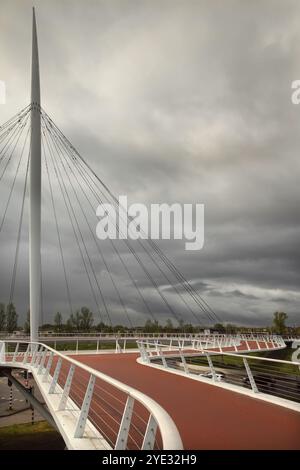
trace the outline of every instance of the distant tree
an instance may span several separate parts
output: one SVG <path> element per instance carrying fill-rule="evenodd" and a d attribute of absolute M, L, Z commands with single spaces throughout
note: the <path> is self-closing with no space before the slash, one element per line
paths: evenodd
<path fill-rule="evenodd" d="M 113 331 L 116 333 L 123 333 L 127 330 L 126 329 L 123 325 L 119 324 L 118 324 L 113 327 Z"/>
<path fill-rule="evenodd" d="M 179 322 L 179 327 L 178 325 L 179 331 L 185 331 L 185 326 L 184 322 L 182 318 L 180 318 L 178 322 Z"/>
<path fill-rule="evenodd" d="M 166 326 L 165 327 L 166 331 L 172 331 L 174 328 L 172 321 L 169 318 L 166 322 Z"/>
<path fill-rule="evenodd" d="M 63 324 L 62 320 L 62 316 L 60 312 L 57 312 L 55 315 L 54 319 L 55 329 L 58 332 L 60 332 L 62 328 Z"/>
<path fill-rule="evenodd" d="M 287 326 L 286 325 L 286 320 L 288 319 L 288 315 L 284 312 L 275 312 L 274 314 L 273 323 L 274 331 L 279 334 L 284 334 L 286 330 Z"/>
<path fill-rule="evenodd" d="M 226 330 L 224 325 L 221 323 L 216 323 L 213 327 L 213 329 L 221 333 L 225 333 Z"/>
<path fill-rule="evenodd" d="M 17 329 L 17 325 L 18 315 L 17 315 L 15 307 L 13 303 L 9 303 L 7 306 L 6 311 L 6 328 L 9 333 L 11 333 L 15 330 Z"/>
<path fill-rule="evenodd" d="M 187 333 L 194 333 L 196 329 L 192 324 L 188 323 L 186 324 L 184 324 L 184 332 Z"/>
<path fill-rule="evenodd" d="M 71 317 L 67 320 L 66 325 L 66 331 L 69 332 L 73 331 L 74 328 L 73 323 Z"/>
<path fill-rule="evenodd" d="M 82 307 L 81 309 L 75 312 L 75 314 L 71 314 L 66 326 L 68 330 L 69 329 L 70 329 L 78 331 L 90 331 L 92 328 L 94 320 L 93 317 L 93 313 L 86 307 Z"/>
<path fill-rule="evenodd" d="M 44 331 L 50 331 L 54 329 L 54 325 L 49 323 L 43 323 L 43 324 L 39 326 L 39 330 Z"/>
<path fill-rule="evenodd" d="M 152 323 L 150 319 L 148 319 L 145 324 L 144 329 L 145 333 L 146 331 L 147 333 L 152 331 Z"/>
<path fill-rule="evenodd" d="M 24 322 L 24 326 L 23 328 L 26 335 L 29 335 L 30 333 L 30 311 L 28 310 L 26 318 L 26 321 Z"/>
<path fill-rule="evenodd" d="M 69 324 L 73 327 L 71 328 L 77 330 L 75 331 L 80 331 L 81 325 L 81 316 L 80 311 L 76 311 L 74 315 L 73 312 L 70 317 Z"/>
<path fill-rule="evenodd" d="M 97 323 L 96 330 L 101 332 L 102 331 L 106 331 L 107 327 L 107 325 L 103 322 L 101 321 L 98 325 Z"/>
<path fill-rule="evenodd" d="M 90 331 L 92 327 L 94 321 L 93 318 L 93 313 L 86 307 L 82 307 L 80 313 L 80 329 L 84 331 Z"/>
<path fill-rule="evenodd" d="M 225 325 L 225 332 L 229 334 L 235 334 L 237 332 L 238 328 L 237 326 L 229 323 Z"/>
<path fill-rule="evenodd" d="M 6 318 L 5 305 L 2 303 L 0 303 L 0 331 L 4 331 L 5 330 L 6 322 Z"/>
<path fill-rule="evenodd" d="M 156 319 L 153 323 L 151 320 L 147 320 L 145 324 L 144 331 L 149 333 L 158 332 L 161 328 L 157 320 Z"/>

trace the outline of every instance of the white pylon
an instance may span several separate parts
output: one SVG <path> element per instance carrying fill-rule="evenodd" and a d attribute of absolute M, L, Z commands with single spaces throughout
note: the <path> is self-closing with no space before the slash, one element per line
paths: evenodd
<path fill-rule="evenodd" d="M 29 271 L 30 293 L 30 331 L 31 341 L 38 341 L 38 332 L 41 304 L 41 128 L 40 105 L 40 88 L 39 65 L 37 36 L 35 12 L 33 7 L 32 40 L 32 58 L 31 81 L 31 144 L 30 167 L 30 212 L 29 235 Z"/>

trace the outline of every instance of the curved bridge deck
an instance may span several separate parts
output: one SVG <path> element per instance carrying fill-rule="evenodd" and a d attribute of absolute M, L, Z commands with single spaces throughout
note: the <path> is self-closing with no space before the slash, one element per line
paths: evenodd
<path fill-rule="evenodd" d="M 138 355 L 134 353 L 122 354 L 88 355 L 75 356 L 77 360 L 143 392 L 159 403 L 171 416 L 176 424 L 183 440 L 184 448 L 191 449 L 300 449 L 300 413 L 289 409 L 208 384 L 192 380 L 187 377 L 176 375 L 160 370 L 142 365 L 136 362 Z"/>

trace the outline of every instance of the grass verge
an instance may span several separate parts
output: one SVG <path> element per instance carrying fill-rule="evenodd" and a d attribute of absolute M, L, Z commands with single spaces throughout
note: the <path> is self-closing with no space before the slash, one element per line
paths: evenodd
<path fill-rule="evenodd" d="M 45 421 L 41 421 L 32 425 L 31 423 L 17 424 L 1 428 L 0 429 L 0 450 L 63 450 L 65 447 L 64 441 L 59 433 L 51 427 Z"/>

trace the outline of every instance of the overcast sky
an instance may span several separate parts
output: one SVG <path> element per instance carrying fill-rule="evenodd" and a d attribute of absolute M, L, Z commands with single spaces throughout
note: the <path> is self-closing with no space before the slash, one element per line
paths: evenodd
<path fill-rule="evenodd" d="M 42 97 L 42 105 L 98 174 L 117 195 L 127 194 L 130 202 L 205 203 L 205 247 L 198 252 L 186 251 L 182 241 L 161 242 L 160 246 L 193 285 L 224 321 L 258 325 L 270 323 L 274 310 L 285 310 L 289 315 L 291 324 L 299 323 L 300 281 L 299 233 L 300 223 L 299 198 L 300 107 L 291 103 L 291 82 L 300 78 L 300 3 L 296 0 L 209 1 L 177 0 L 44 0 L 35 2 L 38 25 Z M 0 105 L 0 122 L 4 122 L 30 102 L 31 0 L 0 0 L 0 80 L 5 81 L 7 90 L 6 105 Z M 49 210 L 43 216 L 44 321 L 51 320 L 57 308 L 68 315 L 65 291 L 55 235 L 55 227 Z M 90 295 L 87 284 L 80 280 L 83 275 L 71 230 L 62 216 L 61 227 L 75 306 L 89 304 Z M 112 275 L 119 284 L 133 322 L 143 322 L 146 314 L 136 297 L 137 293 L 119 267 L 118 262 L 105 243 L 103 249 L 109 259 Z M 8 302 L 16 229 L 6 227 L 1 236 L 0 300 Z M 28 283 L 25 228 L 24 242 L 16 286 L 16 302 L 20 316 L 24 316 L 28 303 Z M 121 319 L 116 295 L 108 285 L 104 268 L 93 253 L 95 264 L 115 318 Z M 170 317 L 143 278 L 135 273 L 136 280 L 161 320 Z M 156 280 L 175 307 L 178 296 L 157 273 Z M 49 205 L 49 189 L 44 183 L 44 206 Z M 11 211 L 19 209 L 17 202 L 12 202 Z M 5 195 L 6 186 L 0 182 Z"/>

